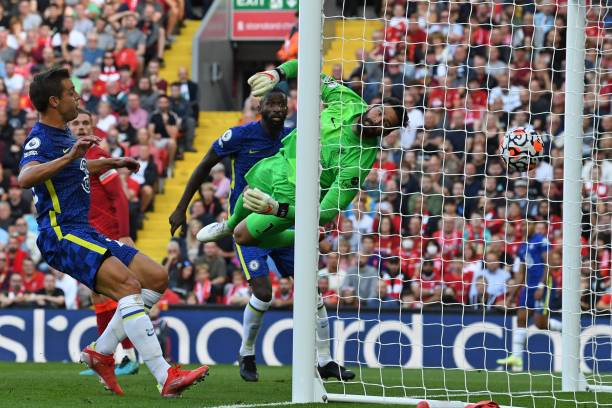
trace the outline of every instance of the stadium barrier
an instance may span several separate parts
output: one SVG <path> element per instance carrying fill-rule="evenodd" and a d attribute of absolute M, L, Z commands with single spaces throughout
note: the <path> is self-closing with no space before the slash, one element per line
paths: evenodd
<path fill-rule="evenodd" d="M 515 326 L 515 318 L 510 316 L 476 313 L 430 312 L 418 313 L 402 312 L 400 322 L 395 311 L 383 311 L 361 312 L 358 319 L 357 312 L 347 311 L 330 321 L 332 332 L 334 353 L 339 362 L 351 365 L 358 362 L 373 368 L 395 363 L 399 354 L 402 365 L 408 368 L 437 367 L 465 369 L 496 369 L 495 360 L 504 356 L 510 347 L 511 337 L 508 330 Z M 96 338 L 95 317 L 91 311 L 63 311 L 43 309 L 15 309 L 0 311 L 0 360 L 22 362 L 77 361 L 80 349 Z M 242 310 L 223 308 L 190 309 L 171 309 L 163 314 L 170 328 L 173 359 L 179 363 L 234 364 L 240 346 Z M 290 311 L 269 311 L 266 315 L 258 340 L 258 361 L 270 365 L 284 365 L 292 363 L 292 315 Z M 584 329 L 581 336 L 582 369 L 587 372 L 612 372 L 612 328 L 610 316 L 600 316 L 594 320 L 585 318 L 582 322 Z M 528 335 L 529 369 L 558 372 L 562 369 L 561 333 L 541 331 L 534 328 Z"/>

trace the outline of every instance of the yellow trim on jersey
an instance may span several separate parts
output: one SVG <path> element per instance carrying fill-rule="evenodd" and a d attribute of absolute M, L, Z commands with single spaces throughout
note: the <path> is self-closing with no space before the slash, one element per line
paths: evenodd
<path fill-rule="evenodd" d="M 107 249 L 96 244 L 87 241 L 72 234 L 67 234 L 64 238 L 71 242 L 91 250 L 97 253 L 101 254 L 105 254 L 107 250 Z"/>
<path fill-rule="evenodd" d="M 244 260 L 240 246 L 237 244 L 236 243 L 236 248 L 240 262 L 244 272 L 247 279 L 248 280 L 252 279 L 250 277 L 250 275 L 248 269 Z"/>
<path fill-rule="evenodd" d="M 232 190 L 234 189 L 235 185 L 235 160 L 232 156 L 231 163 L 231 181 L 230 186 Z"/>
<path fill-rule="evenodd" d="M 61 210 L 58 197 L 56 191 L 52 182 L 51 179 L 49 179 L 45 181 L 45 185 L 47 188 L 51 197 L 53 208 L 53 210 L 57 213 L 61 213 Z"/>
<path fill-rule="evenodd" d="M 58 238 L 58 240 L 62 240 L 63 239 L 63 235 L 61 231 L 61 229 L 57 222 L 56 216 L 56 212 L 54 211 L 49 211 L 50 224 L 55 232 Z"/>

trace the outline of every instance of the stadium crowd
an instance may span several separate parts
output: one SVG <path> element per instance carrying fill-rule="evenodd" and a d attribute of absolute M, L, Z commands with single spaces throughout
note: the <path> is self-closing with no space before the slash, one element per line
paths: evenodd
<path fill-rule="evenodd" d="M 140 170 L 132 175 L 128 171 L 120 174 L 124 191 L 130 203 L 130 235 L 135 239 L 146 213 L 153 208 L 156 194 L 163 188 L 164 179 L 171 174 L 175 160 L 181 160 L 184 151 L 193 151 L 192 143 L 198 118 L 198 86 L 191 81 L 185 68 L 179 69 L 177 82 L 169 83 L 160 76 L 160 69 L 164 64 L 164 50 L 170 47 L 187 17 L 193 18 L 190 0 L 110 0 L 65 0 L 38 1 L 22 0 L 18 1 L 0 1 L 0 307 L 35 306 L 77 308 L 90 305 L 87 289 L 78 286 L 74 279 L 50 268 L 43 261 L 36 245 L 37 229 L 32 194 L 29 190 L 21 190 L 16 178 L 25 138 L 37 120 L 37 114 L 28 96 L 30 83 L 37 73 L 47 68 L 58 65 L 68 69 L 82 100 L 82 107 L 94 115 L 96 125 L 94 133 L 104 140 L 103 147 L 113 156 L 132 156 L 140 162 Z"/>
<path fill-rule="evenodd" d="M 385 25 L 368 40 L 371 48 L 357 51 L 358 68 L 344 73 L 340 64 L 330 74 L 372 103 L 392 94 L 405 102 L 410 124 L 385 138 L 375 167 L 349 210 L 341 214 L 320 243 L 319 288 L 328 307 L 419 308 L 445 304 L 471 308 L 515 308 L 517 297 L 508 296 L 518 269 L 517 253 L 531 228 L 544 232 L 552 246 L 546 260 L 555 286 L 554 298 L 558 303 L 561 284 L 565 54 L 566 2 L 550 0 L 503 2 L 447 2 L 395 0 L 379 8 Z M 0 284 L 5 292 L 0 299 L 4 308 L 15 297 L 31 303 L 58 305 L 55 288 L 42 274 L 31 278 L 27 259 L 40 267 L 35 242 L 35 225 L 29 197 L 11 182 L 29 122 L 36 119 L 24 94 L 32 70 L 63 59 L 76 78 L 89 110 L 99 113 L 98 129 L 105 134 L 111 153 L 135 155 L 157 171 L 130 190 L 135 213 L 143 213 L 151 204 L 158 179 L 164 177 L 175 156 L 190 148 L 192 123 L 173 124 L 167 106 L 184 117 L 197 108 L 182 71 L 182 83 L 169 85 L 158 76 L 167 22 L 156 20 L 155 2 L 145 1 L 141 12 L 114 19 L 106 10 L 122 2 L 106 2 L 96 15 L 90 8 L 61 7 L 46 15 L 0 12 L 0 20 L 17 18 L 20 31 L 40 20 L 38 29 L 22 32 L 24 38 L 36 38 L 15 50 L 10 46 L 20 39 L 10 30 L 0 31 L 0 77 L 0 136 L 4 144 L 0 223 Z M 583 131 L 582 275 L 583 309 L 611 310 L 610 282 L 612 206 L 612 105 L 612 18 L 603 7 L 593 5 L 588 8 L 585 103 Z M 217 165 L 190 208 L 190 221 L 183 237 L 170 241 L 163 264 L 169 273 L 169 290 L 165 299 L 168 303 L 246 305 L 251 294 L 229 238 L 204 245 L 194 238 L 200 227 L 226 218 L 229 166 Z M 513 126 L 532 127 L 545 138 L 545 158 L 527 176 L 508 172 L 497 151 L 504 133 Z M 274 307 L 291 306 L 293 296 L 292 280 L 273 276 Z M 297 125 L 297 89 L 290 83 L 288 128 Z M 257 99 L 246 99 L 243 122 L 257 119 Z M 146 127 L 148 112 L 159 109 L 158 116 Z M 79 28 L 90 27 L 85 38 Z M 36 291 L 27 287 L 37 279 Z M 31 44 L 41 44 L 36 54 Z M 54 26 L 61 16 L 64 25 Z"/>

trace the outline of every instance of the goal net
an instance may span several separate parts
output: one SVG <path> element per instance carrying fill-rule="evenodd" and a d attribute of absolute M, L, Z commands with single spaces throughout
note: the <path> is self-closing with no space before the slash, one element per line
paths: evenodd
<path fill-rule="evenodd" d="M 573 96 L 566 91 L 568 4 L 563 0 L 493 1 L 337 1 L 339 8 L 324 17 L 323 72 L 351 89 L 369 104 L 377 104 L 390 95 L 402 100 L 409 123 L 383 137 L 374 164 L 352 203 L 326 229 L 320 248 L 318 286 L 330 316 L 332 356 L 357 373 L 354 381 L 325 381 L 324 386 L 330 400 L 411 403 L 426 400 L 430 406 L 457 406 L 489 399 L 509 407 L 612 407 L 612 359 L 610 260 L 612 169 L 612 120 L 610 98 L 612 91 L 612 7 L 603 1 L 580 5 L 586 29 L 583 94 Z M 526 173 L 508 171 L 498 151 L 506 130 L 516 126 L 531 127 L 543 137 L 545 155 L 536 168 Z M 564 145 L 571 138 L 579 138 L 580 202 L 571 203 L 581 211 L 574 229 L 580 237 L 580 248 L 564 248 Z M 562 278 L 564 251 L 573 251 L 580 263 L 580 286 L 571 292 L 580 303 L 578 330 L 561 333 L 563 319 L 572 319 L 571 313 L 562 313 Z M 591 389 L 590 393 L 562 392 L 564 358 L 575 360 L 581 372 L 573 390 Z M 573 116 L 582 132 L 568 134 L 570 113 L 565 111 L 567 97 L 584 101 L 584 111 Z M 561 349 L 566 335 L 579 341 L 579 356 Z"/>

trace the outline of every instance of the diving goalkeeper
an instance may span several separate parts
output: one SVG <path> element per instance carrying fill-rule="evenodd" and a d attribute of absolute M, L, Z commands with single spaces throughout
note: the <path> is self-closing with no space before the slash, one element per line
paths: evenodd
<path fill-rule="evenodd" d="M 373 166 L 379 148 L 380 138 L 403 125 L 406 115 L 401 101 L 391 97 L 383 99 L 383 103 L 370 106 L 352 90 L 327 76 L 322 76 L 321 97 L 325 107 L 321 114 L 321 143 L 320 162 L 322 170 L 320 176 L 321 198 L 320 207 L 320 225 L 325 225 L 350 204 Z M 236 244 L 272 248 L 291 246 L 294 242 L 295 231 L 290 228 L 294 225 L 295 211 L 296 152 L 297 129 L 283 139 L 281 148 L 278 153 L 257 163 L 246 175 L 248 185 L 238 199 L 233 214 L 226 222 L 209 224 L 198 232 L 197 238 L 202 242 L 214 241 L 233 233 Z M 253 96 L 262 96 L 274 88 L 280 80 L 296 78 L 298 65 L 296 60 L 291 60 L 273 70 L 257 73 L 248 80 Z M 306 137 L 308 129 L 300 129 Z"/>

